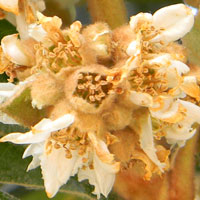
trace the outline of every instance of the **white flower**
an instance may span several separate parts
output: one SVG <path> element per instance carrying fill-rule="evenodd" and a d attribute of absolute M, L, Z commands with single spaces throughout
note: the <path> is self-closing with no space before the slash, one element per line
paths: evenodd
<path fill-rule="evenodd" d="M 7 141 L 18 144 L 30 144 L 25 151 L 23 155 L 23 159 L 31 155 L 33 156 L 33 160 L 29 165 L 27 170 L 33 169 L 39 166 L 41 166 L 44 183 L 46 191 L 48 197 L 52 197 L 56 194 L 60 187 L 68 181 L 70 177 L 78 173 L 79 181 L 85 179 L 89 179 L 90 184 L 94 185 L 95 189 L 94 194 L 97 194 L 99 198 L 101 193 L 106 197 L 112 188 L 115 178 L 115 174 L 119 169 L 119 163 L 115 163 L 113 160 L 113 155 L 109 153 L 106 144 L 102 141 L 96 138 L 95 134 L 91 133 L 88 133 L 88 137 L 91 143 L 87 148 L 85 153 L 80 155 L 80 148 L 70 149 L 70 143 L 62 144 L 57 141 L 53 139 L 52 133 L 55 133 L 60 130 L 64 130 L 71 125 L 74 121 L 74 116 L 70 114 L 67 114 L 53 121 L 49 119 L 44 119 L 32 128 L 32 130 L 24 134 L 20 133 L 12 133 L 5 136 L 0 140 L 2 142 L 7 142 Z M 61 138 L 68 136 L 66 131 L 64 136 L 63 134 Z M 66 150 L 69 153 L 66 156 Z"/>
<path fill-rule="evenodd" d="M 183 4 L 176 4 L 174 5 L 173 5 L 162 8 L 155 12 L 153 16 L 150 15 L 152 14 L 146 13 L 139 13 L 138 15 L 131 17 L 130 23 L 130 27 L 134 30 L 140 25 L 145 22 L 148 23 L 152 24 L 159 32 L 156 36 L 151 39 L 152 42 L 157 42 L 161 41 L 165 42 L 169 42 L 177 40 L 181 38 L 187 33 L 190 31 L 194 23 L 194 16 L 191 9 L 186 6 Z"/>

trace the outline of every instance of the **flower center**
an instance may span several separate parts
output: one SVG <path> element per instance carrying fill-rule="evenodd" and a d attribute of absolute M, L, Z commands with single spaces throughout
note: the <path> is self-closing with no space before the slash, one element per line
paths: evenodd
<path fill-rule="evenodd" d="M 66 128 L 68 129 L 64 129 L 54 132 L 52 132 L 48 142 L 47 145 L 47 152 L 51 154 L 52 148 L 58 149 L 63 148 L 65 149 L 66 157 L 67 158 L 72 158 L 72 150 L 78 150 L 78 154 L 82 156 L 83 155 L 85 154 L 89 143 L 87 133 L 80 132 L 77 128 L 71 127 Z"/>
<path fill-rule="evenodd" d="M 34 46 L 36 50 L 36 66 L 33 68 L 39 68 L 39 69 L 44 66 L 46 66 L 52 70 L 54 72 L 59 72 L 61 68 L 63 68 L 69 66 L 73 67 L 74 66 L 80 65 L 82 59 L 78 52 L 78 48 L 74 46 L 70 39 L 68 42 L 64 44 L 60 42 L 58 44 L 55 48 L 55 46 L 51 46 L 50 48 L 46 48 L 43 44 L 38 44 Z"/>
<path fill-rule="evenodd" d="M 141 92 L 150 94 L 152 96 L 156 96 L 162 94 L 162 95 L 167 94 L 168 87 L 167 84 L 168 82 L 166 78 L 166 75 L 164 74 L 159 73 L 157 70 L 152 68 L 140 66 L 140 67 L 137 68 L 131 71 L 129 76 L 128 79 L 131 85 L 132 89 L 138 92 Z"/>
<path fill-rule="evenodd" d="M 78 83 L 74 93 L 74 95 L 82 98 L 88 102 L 88 103 L 93 104 L 97 107 L 99 107 L 99 106 L 106 97 L 108 95 L 113 92 L 113 84 L 109 79 L 109 77 L 104 75 L 100 75 L 96 73 L 80 73 L 78 79 Z"/>

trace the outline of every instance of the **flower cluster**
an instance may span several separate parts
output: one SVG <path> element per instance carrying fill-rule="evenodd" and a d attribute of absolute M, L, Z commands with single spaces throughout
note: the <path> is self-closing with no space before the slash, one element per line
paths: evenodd
<path fill-rule="evenodd" d="M 200 89 L 195 76 L 190 75 L 190 68 L 185 64 L 187 60 L 184 47 L 176 42 L 192 29 L 194 17 L 190 9 L 181 3 L 160 9 L 152 15 L 148 13 L 140 13 L 130 18 L 130 23 L 112 31 L 106 23 L 99 22 L 83 28 L 79 21 L 74 22 L 69 28 L 61 29 L 62 23 L 61 19 L 57 17 L 47 17 L 37 11 L 37 6 L 33 7 L 35 19 L 29 23 L 26 17 L 30 15 L 30 9 L 23 10 L 21 16 L 25 23 L 27 28 L 17 34 L 7 36 L 2 39 L 0 55 L 0 71 L 7 74 L 11 83 L 15 79 L 19 81 L 18 86 L 10 83 L 0 84 L 0 91 L 2 116 L 9 118 L 8 123 L 13 123 L 13 119 L 18 122 L 30 127 L 30 131 L 26 133 L 12 133 L 1 138 L 1 142 L 10 142 L 18 144 L 29 144 L 22 157 L 33 156 L 33 160 L 28 167 L 28 170 L 41 166 L 46 192 L 49 197 L 53 197 L 61 186 L 66 183 L 71 176 L 78 174 L 78 181 L 88 179 L 90 184 L 95 186 L 94 194 L 107 196 L 111 190 L 115 180 L 115 174 L 121 170 L 133 167 L 135 160 L 139 160 L 143 165 L 145 179 L 149 180 L 154 173 L 160 174 L 169 169 L 171 161 L 169 157 L 175 145 L 183 146 L 187 140 L 195 134 L 196 128 L 195 123 L 200 123 Z M 33 119 L 34 123 L 28 119 L 21 120 L 19 115 L 11 113 L 7 108 L 28 88 L 31 96 L 31 105 L 22 105 L 25 113 L 30 111 L 30 109 L 45 113 L 44 119 Z M 6 11 L 14 11 L 4 6 L 0 7 Z M 30 6 L 34 1 L 27 1 L 23 3 Z M 2 122 L 6 123 L 2 118 Z"/>

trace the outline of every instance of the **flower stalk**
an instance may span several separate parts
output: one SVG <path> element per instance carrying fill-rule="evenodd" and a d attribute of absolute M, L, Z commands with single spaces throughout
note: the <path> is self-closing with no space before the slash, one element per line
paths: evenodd
<path fill-rule="evenodd" d="M 127 17 L 125 5 L 123 0 L 111 0 L 113 1 L 107 0 L 87 0 L 89 11 L 92 18 L 93 23 L 96 22 L 101 21 L 105 22 L 113 29 L 120 26 L 125 24 L 127 21 Z"/>

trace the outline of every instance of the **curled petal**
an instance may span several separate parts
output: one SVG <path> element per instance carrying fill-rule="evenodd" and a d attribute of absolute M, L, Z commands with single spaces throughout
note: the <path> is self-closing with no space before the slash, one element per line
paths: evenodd
<path fill-rule="evenodd" d="M 154 39 L 153 37 L 152 42 L 156 42 L 160 41 L 169 42 L 175 41 L 181 38 L 187 33 L 190 31 L 194 23 L 194 16 L 191 9 L 186 6 L 183 4 L 177 4 L 169 6 L 160 9 L 156 12 L 154 13 L 153 18 L 153 25 L 158 29 L 163 29 L 160 34 L 158 34 Z"/>
<path fill-rule="evenodd" d="M 19 36 L 16 34 L 13 35 L 5 36 L 2 40 L 2 45 L 3 51 L 9 60 L 10 60 L 14 63 L 19 65 L 30 66 L 31 64 L 31 62 L 29 58 L 26 54 L 26 50 L 25 50 L 20 42 L 17 37 Z"/>

